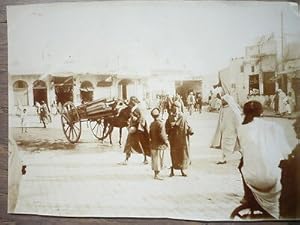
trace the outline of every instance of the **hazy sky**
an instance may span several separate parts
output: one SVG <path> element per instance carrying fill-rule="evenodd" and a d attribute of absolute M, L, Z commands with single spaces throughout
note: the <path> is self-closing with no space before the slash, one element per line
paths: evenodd
<path fill-rule="evenodd" d="M 278 39 L 280 35 L 280 12 L 284 12 L 284 32 L 288 34 L 285 39 L 300 39 L 300 18 L 296 7 L 288 3 L 232 2 L 199 2 L 191 1 L 155 2 L 151 1 L 145 2 L 117 2 L 106 1 L 102 2 L 78 3 L 63 3 L 15 6 L 8 7 L 9 74 L 66 72 L 113 73 L 149 75 L 161 71 L 188 71 L 196 75 L 216 74 L 220 70 L 228 65 L 229 60 L 233 57 L 244 56 L 245 46 L 253 44 L 258 36 L 274 32 Z"/>

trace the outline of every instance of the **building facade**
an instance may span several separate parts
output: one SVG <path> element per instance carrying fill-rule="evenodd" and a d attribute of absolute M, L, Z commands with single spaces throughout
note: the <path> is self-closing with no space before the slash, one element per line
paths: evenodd
<path fill-rule="evenodd" d="M 279 60 L 277 42 L 273 37 L 265 38 L 265 37 L 260 40 L 256 44 L 245 48 L 245 56 L 243 57 L 232 59 L 227 67 L 219 71 L 219 78 L 226 93 L 229 93 L 234 96 L 239 104 L 243 105 L 251 96 L 255 96 L 255 98 L 265 105 L 270 103 L 270 100 L 275 94 L 278 89 L 283 90 L 288 95 L 290 92 L 295 100 L 296 107 L 295 109 L 299 110 L 300 106 L 300 80 L 300 55 L 286 56 L 285 60 Z M 300 49 L 298 45 L 298 48 L 293 48 L 299 51 Z"/>
<path fill-rule="evenodd" d="M 48 75 L 38 74 L 10 75 L 9 78 L 9 105 L 10 113 L 12 114 L 16 113 L 18 107 L 26 107 L 28 111 L 34 113 L 36 104 L 45 101 L 50 108 L 53 103 L 59 104 L 59 103 L 63 104 L 68 101 L 70 101 L 77 105 L 96 99 L 105 98 L 109 99 L 113 98 L 128 99 L 133 95 L 142 97 L 145 84 L 142 81 L 142 79 L 131 76 L 122 76 L 118 77 L 114 75 L 84 74 L 60 73 L 62 74 L 46 74 Z"/>
<path fill-rule="evenodd" d="M 16 114 L 17 110 L 21 108 L 27 108 L 29 113 L 36 114 L 36 105 L 43 101 L 47 103 L 50 109 L 55 104 L 62 105 L 66 102 L 70 101 L 77 105 L 97 99 L 105 98 L 108 99 L 117 98 L 125 100 L 130 98 L 130 96 L 135 96 L 146 102 L 149 107 L 153 107 L 157 106 L 158 97 L 167 95 L 174 96 L 178 90 L 184 99 L 189 91 L 202 93 L 202 80 L 200 76 L 183 75 L 177 76 L 173 74 L 158 74 L 149 76 L 127 75 L 103 74 L 90 74 L 58 73 L 56 74 L 35 74 L 9 75 L 9 104 L 10 114 Z"/>

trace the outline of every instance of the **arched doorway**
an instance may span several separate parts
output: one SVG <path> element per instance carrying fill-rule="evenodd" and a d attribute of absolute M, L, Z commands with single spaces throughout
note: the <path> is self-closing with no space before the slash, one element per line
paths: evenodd
<path fill-rule="evenodd" d="M 19 106 L 23 105 L 28 106 L 28 85 L 25 81 L 21 80 L 17 80 L 19 81 L 14 82 L 13 87 L 13 91 L 14 105 L 18 105 Z"/>
<path fill-rule="evenodd" d="M 93 100 L 94 88 L 91 82 L 89 81 L 83 81 L 81 84 L 80 89 L 80 93 L 81 101 L 82 103 L 87 102 L 89 102 Z"/>
<path fill-rule="evenodd" d="M 53 76 L 52 81 L 54 85 L 56 98 L 57 103 L 62 105 L 66 102 L 69 101 L 73 102 L 73 78 L 72 76 L 66 77 L 61 77 Z"/>
<path fill-rule="evenodd" d="M 124 79 L 119 82 L 119 97 L 120 97 L 124 100 L 129 99 L 129 97 L 134 95 L 134 82 L 132 80 L 126 79 Z"/>
<path fill-rule="evenodd" d="M 47 91 L 47 87 L 45 82 L 41 80 L 36 80 L 33 84 L 33 93 L 34 105 L 37 102 L 41 103 L 43 101 L 48 104 Z"/>

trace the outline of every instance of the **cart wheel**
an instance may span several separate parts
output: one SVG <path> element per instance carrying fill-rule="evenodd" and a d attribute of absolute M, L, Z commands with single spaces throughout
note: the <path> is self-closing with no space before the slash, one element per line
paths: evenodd
<path fill-rule="evenodd" d="M 81 134 L 81 124 L 80 117 L 78 111 L 75 106 L 72 102 L 66 102 L 63 106 L 63 110 L 61 116 L 61 121 L 63 130 L 66 137 L 70 143 L 74 143 L 78 142 L 79 139 Z"/>
<path fill-rule="evenodd" d="M 104 124 L 102 119 L 97 119 L 99 120 L 90 120 L 89 122 L 90 128 L 94 136 L 99 140 L 103 140 L 107 135 L 105 135 L 107 132 L 109 128 L 108 126 L 106 129 L 104 134 Z"/>

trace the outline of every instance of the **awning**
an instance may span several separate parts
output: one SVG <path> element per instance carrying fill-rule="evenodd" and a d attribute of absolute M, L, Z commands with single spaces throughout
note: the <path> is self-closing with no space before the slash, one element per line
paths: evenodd
<path fill-rule="evenodd" d="M 123 80 L 119 81 L 119 85 L 125 85 L 132 84 L 135 82 L 131 79 L 121 79 Z"/>
<path fill-rule="evenodd" d="M 101 81 L 97 82 L 97 87 L 108 87 L 112 86 L 112 81 L 110 82 L 104 81 Z"/>
<path fill-rule="evenodd" d="M 281 71 L 276 74 L 287 74 L 294 73 L 298 71 L 300 71 L 300 67 L 295 67 L 297 68 L 292 68 L 282 71 Z"/>
<path fill-rule="evenodd" d="M 86 88 L 80 88 L 80 91 L 86 92 L 90 92 L 94 91 L 94 88 L 88 87 L 84 87 Z"/>
<path fill-rule="evenodd" d="M 46 89 L 47 87 L 45 82 L 41 80 L 36 80 L 33 84 L 33 89 Z"/>
<path fill-rule="evenodd" d="M 112 86 L 113 80 L 113 76 L 111 75 L 99 75 L 97 79 L 98 80 L 97 85 L 97 87 L 108 87 Z"/>
<path fill-rule="evenodd" d="M 73 76 L 63 77 L 54 76 L 52 77 L 52 81 L 53 81 L 55 86 L 59 86 L 70 85 L 74 86 L 73 85 Z"/>
<path fill-rule="evenodd" d="M 280 79 L 281 79 L 283 74 L 277 74 L 277 77 L 276 75 L 270 78 L 271 81 L 276 81 Z"/>

